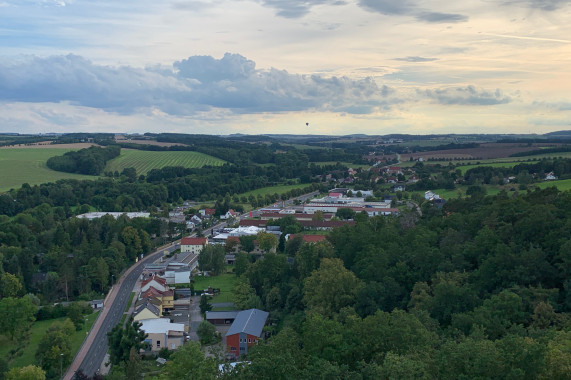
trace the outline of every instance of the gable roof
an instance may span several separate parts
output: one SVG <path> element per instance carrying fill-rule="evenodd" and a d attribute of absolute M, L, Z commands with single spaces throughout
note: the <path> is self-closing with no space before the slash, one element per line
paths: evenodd
<path fill-rule="evenodd" d="M 139 314 L 140 313 L 145 309 L 147 309 L 151 312 L 158 317 L 160 317 L 160 310 L 154 305 L 151 302 L 147 301 L 140 305 L 135 311 L 135 315 Z"/>
<path fill-rule="evenodd" d="M 142 293 L 142 298 L 157 297 L 161 296 L 162 297 L 164 292 L 163 292 L 158 289 L 157 289 L 151 285 L 147 290 Z"/>
<path fill-rule="evenodd" d="M 260 337 L 264 326 L 268 317 L 269 313 L 258 309 L 248 309 L 250 310 L 241 311 L 238 313 L 233 323 L 225 336 L 229 336 L 240 333 L 244 333 L 258 337 Z"/>
<path fill-rule="evenodd" d="M 157 276 L 154 276 L 142 281 L 141 286 L 142 287 L 150 283 L 154 280 L 157 283 L 163 286 L 166 286 L 167 282 L 166 283 L 166 279 Z"/>
<path fill-rule="evenodd" d="M 206 245 L 207 243 L 207 238 L 203 237 L 186 237 L 181 239 L 181 245 Z"/>

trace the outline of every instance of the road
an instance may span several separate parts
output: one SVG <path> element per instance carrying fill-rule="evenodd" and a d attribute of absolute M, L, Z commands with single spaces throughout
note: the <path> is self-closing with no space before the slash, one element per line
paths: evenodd
<path fill-rule="evenodd" d="M 137 263 L 130 267 L 121 277 L 118 282 L 112 289 L 108 296 L 104 307 L 71 365 L 70 365 L 63 378 L 65 380 L 72 380 L 76 371 L 80 368 L 87 376 L 93 376 L 100 368 L 103 362 L 108 349 L 107 333 L 115 326 L 119 323 L 127 306 L 129 298 L 137 280 L 140 276 L 144 268 L 144 265 L 153 261 L 166 250 L 171 252 L 180 247 L 176 242 L 171 245 L 161 247 L 153 253 L 149 254 Z M 190 319 L 196 329 L 201 319 L 199 311 L 193 310 L 191 305 L 191 312 Z M 313 192 L 293 199 L 304 201 L 319 192 Z M 214 226 L 210 227 L 211 231 L 226 227 L 227 223 L 223 222 Z M 285 201 L 285 204 L 292 204 L 294 200 Z M 196 302 L 195 309 L 199 303 Z"/>
<path fill-rule="evenodd" d="M 157 254 L 162 254 L 165 249 L 171 251 L 175 250 L 179 246 L 175 244 L 162 247 L 153 253 L 148 255 L 142 260 L 130 267 L 123 275 L 108 295 L 105 306 L 77 355 L 64 376 L 64 380 L 68 380 L 72 379 L 76 371 L 80 368 L 87 376 L 92 376 L 99 370 L 108 350 L 107 332 L 120 322 L 132 291 L 138 278 L 141 274 L 144 268 L 144 264 L 151 262 L 155 259 Z"/>

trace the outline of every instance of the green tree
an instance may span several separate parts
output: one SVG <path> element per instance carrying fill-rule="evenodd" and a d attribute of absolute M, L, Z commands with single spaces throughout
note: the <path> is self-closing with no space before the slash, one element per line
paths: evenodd
<path fill-rule="evenodd" d="M 217 275 L 221 274 L 224 269 L 225 261 L 225 254 L 224 247 L 220 245 L 216 244 L 211 244 L 205 246 L 200 253 L 198 258 L 199 266 L 200 270 L 205 271 L 209 271 L 213 273 L 211 274 Z"/>
<path fill-rule="evenodd" d="M 307 305 L 310 312 L 315 312 L 330 317 L 344 307 L 354 304 L 356 295 L 363 284 L 353 273 L 345 268 L 341 260 L 324 258 L 321 262 L 319 269 L 315 270 L 304 282 L 304 294 L 303 301 Z"/>
<path fill-rule="evenodd" d="M 129 359 L 130 351 L 132 347 L 138 352 L 138 351 L 145 346 L 144 341 L 148 335 L 140 329 L 141 323 L 133 320 L 131 316 L 123 329 L 120 323 L 116 325 L 108 334 L 108 339 L 111 364 L 118 364 L 121 362 L 127 362 Z"/>
<path fill-rule="evenodd" d="M 209 303 L 208 296 L 204 295 L 201 295 L 199 307 L 200 307 L 201 314 L 205 315 L 206 312 L 211 310 L 212 308 L 212 307 Z"/>
<path fill-rule="evenodd" d="M 346 208 L 339 208 L 336 213 L 336 216 L 341 219 L 345 220 L 352 219 L 355 217 L 355 211 L 352 209 L 348 208 L 344 207 Z"/>
<path fill-rule="evenodd" d="M 234 297 L 234 302 L 236 306 L 240 309 L 261 308 L 261 302 L 260 298 L 256 294 L 255 289 L 251 286 L 247 278 L 241 275 L 237 280 L 233 289 L 235 298 Z"/>
<path fill-rule="evenodd" d="M 28 297 L 20 298 L 7 297 L 0 300 L 0 330 L 12 340 L 19 338 L 28 330 L 31 324 L 35 320 L 34 316 L 37 308 Z"/>
<path fill-rule="evenodd" d="M 239 237 L 241 248 L 243 250 L 248 253 L 253 251 L 255 247 L 254 242 L 256 240 L 256 236 L 254 235 L 245 235 Z"/>
<path fill-rule="evenodd" d="M 141 374 L 142 370 L 141 365 L 141 359 L 139 354 L 135 347 L 131 347 L 129 354 L 129 360 L 125 364 L 125 374 L 126 380 L 141 380 Z"/>
<path fill-rule="evenodd" d="M 206 345 L 213 344 L 211 343 L 216 343 L 217 338 L 217 334 L 215 326 L 205 320 L 200 323 L 200 324 L 197 330 L 197 335 L 199 336 L 201 344 Z"/>
<path fill-rule="evenodd" d="M 72 358 L 71 345 L 71 337 L 75 330 L 73 323 L 67 318 L 63 323 L 59 322 L 54 322 L 48 329 L 40 341 L 35 356 L 37 361 L 45 371 L 48 378 L 57 378 L 60 374 L 60 364 L 65 367 L 70 363 Z"/>
<path fill-rule="evenodd" d="M 181 380 L 214 380 L 219 376 L 217 361 L 211 357 L 207 358 L 201 350 L 199 342 L 189 342 L 173 354 L 172 360 L 168 362 L 165 370 L 161 377 L 162 380 L 180 379 Z"/>
<path fill-rule="evenodd" d="M 236 276 L 240 276 L 246 272 L 250 264 L 250 255 L 246 253 L 242 252 L 241 252 L 236 256 L 236 260 L 234 266 L 235 268 L 235 272 Z"/>
<path fill-rule="evenodd" d="M 130 261 L 134 261 L 137 256 L 141 253 L 143 253 L 142 248 L 142 242 L 137 230 L 131 226 L 126 226 L 121 233 L 121 239 L 125 246 L 127 256 Z"/>
<path fill-rule="evenodd" d="M 22 289 L 22 285 L 20 281 L 17 277 L 10 273 L 5 272 L 0 275 L 0 298 L 11 297 L 16 297 L 20 293 Z"/>
<path fill-rule="evenodd" d="M 271 233 L 265 232 L 259 232 L 256 239 L 257 239 L 259 247 L 266 252 L 269 252 L 277 246 L 278 241 L 275 235 Z"/>
<path fill-rule="evenodd" d="M 7 373 L 5 379 L 8 380 L 45 380 L 46 376 L 45 372 L 39 367 L 34 365 L 29 365 L 24 367 L 18 368 L 20 367 L 13 368 Z"/>

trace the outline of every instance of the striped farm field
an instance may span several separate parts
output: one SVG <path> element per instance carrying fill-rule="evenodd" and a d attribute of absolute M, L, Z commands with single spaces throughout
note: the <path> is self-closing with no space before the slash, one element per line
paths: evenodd
<path fill-rule="evenodd" d="M 145 174 L 153 169 L 158 169 L 169 166 L 181 166 L 187 168 L 196 168 L 206 166 L 221 166 L 226 162 L 218 158 L 197 152 L 187 151 L 146 151 L 140 150 L 122 149 L 120 156 L 108 162 L 105 171 L 116 171 L 121 172 L 123 169 L 131 167 L 135 168 L 138 174 Z"/>

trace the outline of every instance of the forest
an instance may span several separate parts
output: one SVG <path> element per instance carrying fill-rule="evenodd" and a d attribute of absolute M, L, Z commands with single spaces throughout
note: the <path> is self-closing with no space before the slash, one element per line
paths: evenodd
<path fill-rule="evenodd" d="M 222 378 L 233 379 L 568 379 L 571 360 L 571 242 L 570 238 L 571 194 L 548 188 L 516 197 L 474 195 L 465 199 L 451 200 L 441 210 L 425 203 L 422 215 L 408 213 L 397 218 L 356 216 L 357 225 L 333 230 L 327 241 L 310 245 L 292 241 L 285 245 L 285 254 L 266 254 L 263 260 L 251 262 L 244 253 L 237 258 L 236 273 L 240 278 L 235 290 L 236 304 L 241 308 L 258 307 L 270 312 L 269 339 L 254 348 L 247 356 L 248 363 L 237 367 Z M 164 370 L 163 379 L 172 379 L 182 371 L 193 369 L 202 380 L 214 378 L 216 361 L 185 356 L 181 352 Z M 288 264 L 287 255 L 294 256 L 293 264 Z"/>
<path fill-rule="evenodd" d="M 121 148 L 115 145 L 112 145 L 105 148 L 97 147 L 93 146 L 88 148 L 75 151 L 68 152 L 61 156 L 55 156 L 48 159 L 46 164 L 50 169 L 65 172 L 92 175 L 100 175 L 108 161 L 119 156 Z"/>

